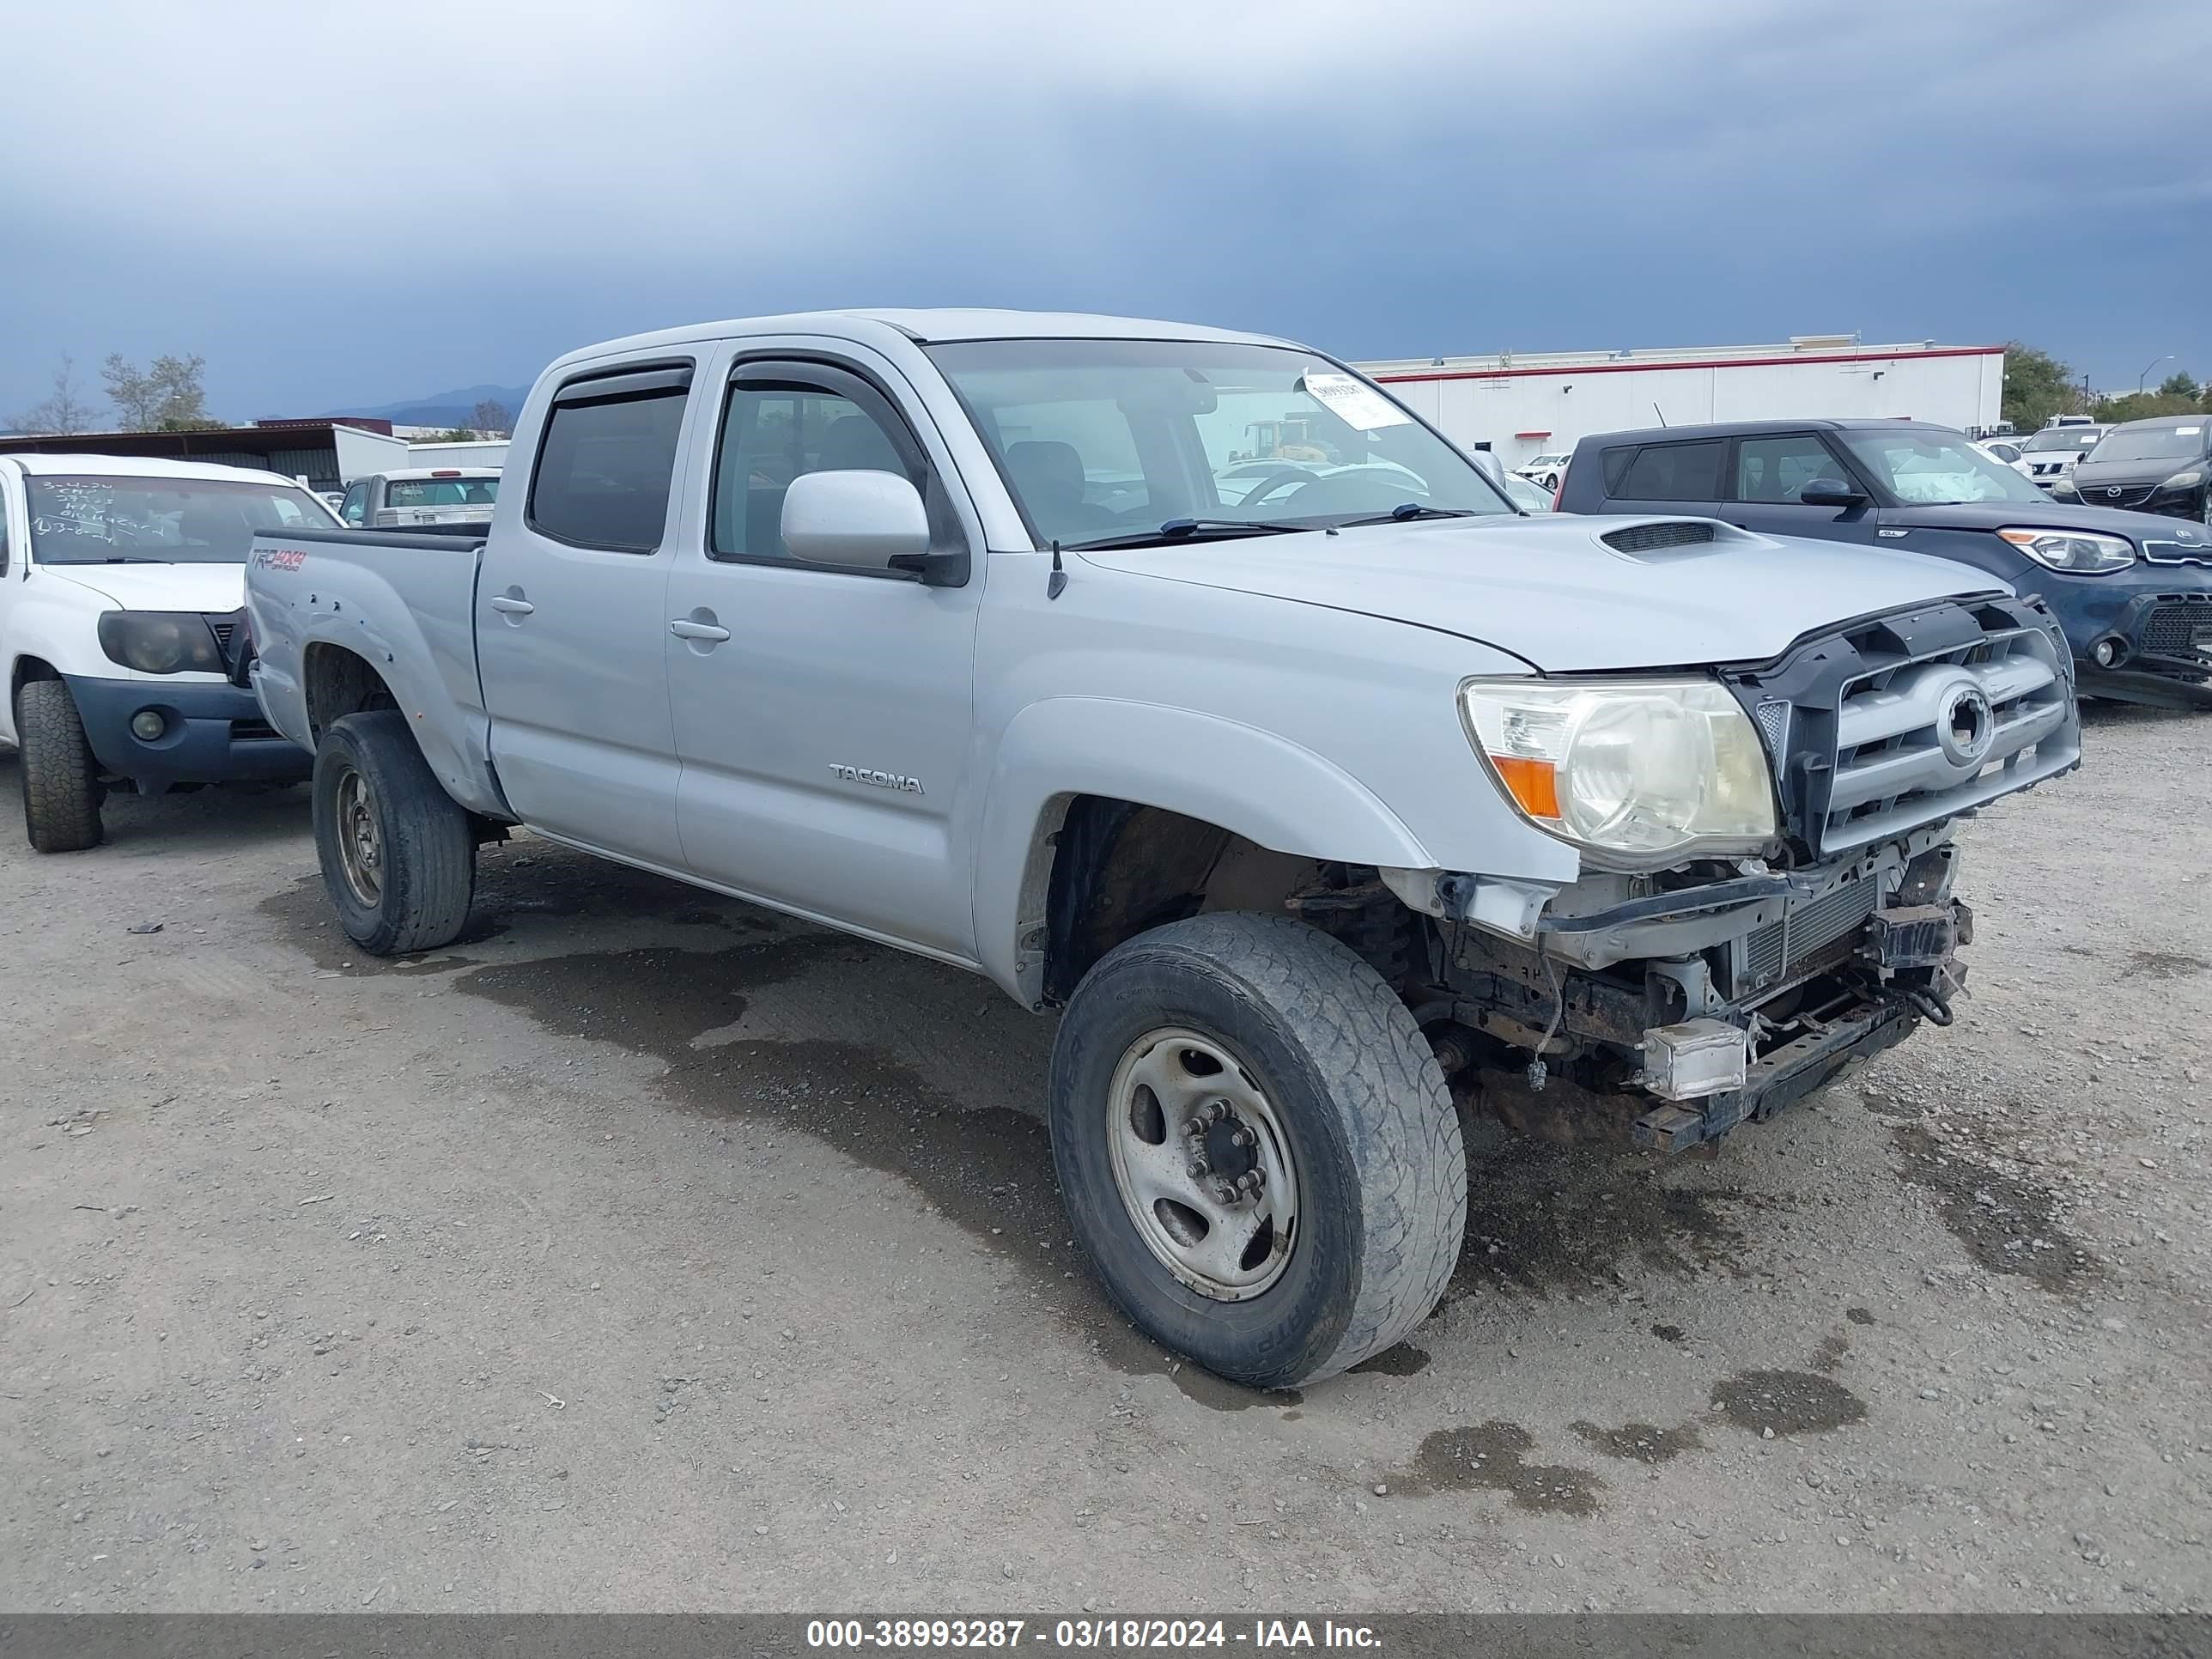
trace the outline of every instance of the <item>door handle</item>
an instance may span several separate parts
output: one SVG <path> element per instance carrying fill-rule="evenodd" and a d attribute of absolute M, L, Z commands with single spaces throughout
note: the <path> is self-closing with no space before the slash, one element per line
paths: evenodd
<path fill-rule="evenodd" d="M 489 600 L 490 608 L 508 615 L 526 616 L 534 614 L 534 605 L 526 599 L 505 595 L 495 595 Z"/>
<path fill-rule="evenodd" d="M 715 624 L 699 622 L 685 617 L 671 620 L 669 631 L 676 636 L 689 641 L 717 643 L 728 641 L 732 636 L 731 630 Z"/>

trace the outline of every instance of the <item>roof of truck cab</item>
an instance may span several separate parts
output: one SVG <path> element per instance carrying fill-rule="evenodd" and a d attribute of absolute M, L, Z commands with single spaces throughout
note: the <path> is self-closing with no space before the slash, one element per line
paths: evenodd
<path fill-rule="evenodd" d="M 502 468 L 492 466 L 465 466 L 461 467 L 432 467 L 390 470 L 377 475 L 387 481 L 421 481 L 438 478 L 485 479 L 501 477 Z"/>
<path fill-rule="evenodd" d="M 886 327 L 921 343 L 1015 338 L 1170 339 L 1280 345 L 1295 343 L 1277 337 L 1177 322 L 1080 313 L 963 308 L 920 309 L 873 308 L 809 312 L 698 324 L 606 341 L 566 354 L 552 365 L 556 368 L 607 356 L 733 337 L 763 335 L 816 335 L 866 343 Z"/>
<path fill-rule="evenodd" d="M 15 463 L 27 475 L 56 475 L 155 477 L 234 482 L 247 479 L 297 487 L 297 480 L 264 470 L 217 464 L 115 455 L 98 453 L 46 453 L 15 452 L 0 458 Z"/>

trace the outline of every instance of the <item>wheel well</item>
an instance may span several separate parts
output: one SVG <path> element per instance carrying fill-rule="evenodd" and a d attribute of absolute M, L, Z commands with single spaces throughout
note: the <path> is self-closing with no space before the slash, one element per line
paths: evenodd
<path fill-rule="evenodd" d="M 319 642 L 309 645 L 303 663 L 303 685 L 311 737 L 318 741 L 331 724 L 349 714 L 378 708 L 397 708 L 398 703 L 377 671 L 362 658 L 342 647 Z"/>
<path fill-rule="evenodd" d="M 1152 928 L 1208 910 L 1245 910 L 1299 915 L 1361 950 L 1394 986 L 1402 981 L 1408 966 L 1397 943 L 1417 931 L 1417 919 L 1376 883 L 1372 869 L 1271 851 L 1221 826 L 1166 810 L 1111 798 L 1080 795 L 1070 801 L 1054 842 L 1048 901 L 1048 929 L 1043 988 L 1048 1001 L 1064 1002 L 1091 966 L 1117 945 Z M 1346 899 L 1365 900 L 1371 886 L 1375 896 L 1355 908 L 1382 921 L 1380 951 L 1350 933 L 1336 919 Z"/>
<path fill-rule="evenodd" d="M 12 668 L 9 691 L 10 704 L 24 685 L 35 681 L 58 679 L 62 678 L 51 665 L 40 659 L 27 656 L 17 659 Z"/>

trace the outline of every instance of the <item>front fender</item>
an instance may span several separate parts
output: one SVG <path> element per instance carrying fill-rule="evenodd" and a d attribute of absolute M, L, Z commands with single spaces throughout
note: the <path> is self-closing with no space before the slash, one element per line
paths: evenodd
<path fill-rule="evenodd" d="M 1437 861 L 1399 817 L 1361 783 L 1325 757 L 1255 726 L 1175 707 L 1101 697 L 1070 696 L 1030 703 L 1010 722 L 997 750 L 975 845 L 975 922 L 979 962 L 994 980 L 1025 1003 L 1036 1000 L 1042 948 L 1027 937 L 1042 926 L 1053 851 L 1048 840 L 1075 796 L 1097 794 L 1177 812 L 1226 829 L 1261 847 L 1284 854 L 1382 866 L 1426 869 Z"/>

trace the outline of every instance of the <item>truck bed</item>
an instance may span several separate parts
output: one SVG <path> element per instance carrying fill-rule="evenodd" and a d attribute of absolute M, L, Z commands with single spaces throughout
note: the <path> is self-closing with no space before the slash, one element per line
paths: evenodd
<path fill-rule="evenodd" d="M 311 750 L 317 741 L 309 697 L 315 648 L 336 647 L 357 658 L 389 687 L 393 701 L 410 714 L 427 760 L 453 798 L 477 811 L 497 813 L 503 807 L 488 760 L 488 730 L 477 665 L 474 611 L 479 553 L 487 538 L 483 526 L 449 525 L 401 532 L 331 527 L 258 533 L 246 562 L 246 599 L 256 653 L 252 681 L 271 726 Z"/>

